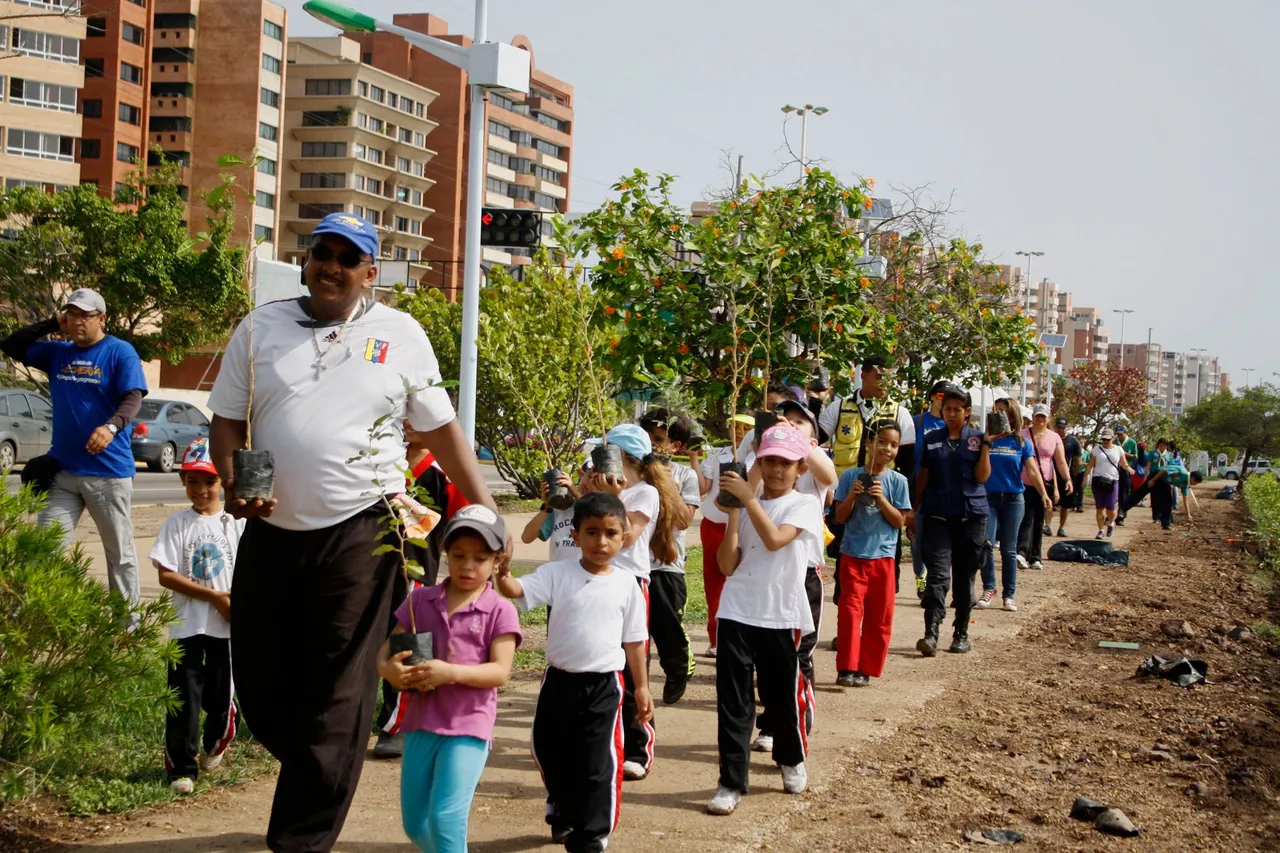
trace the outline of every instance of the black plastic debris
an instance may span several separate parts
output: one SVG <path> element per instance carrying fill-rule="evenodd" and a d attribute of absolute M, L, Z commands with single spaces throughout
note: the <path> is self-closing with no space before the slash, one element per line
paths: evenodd
<path fill-rule="evenodd" d="M 1114 566 L 1129 566 L 1129 553 L 1123 550 L 1109 549 L 1103 553 L 1097 553 L 1095 549 L 1083 547 L 1075 542 L 1058 542 L 1051 546 L 1047 555 L 1049 560 L 1057 562 L 1070 562 Z"/>
<path fill-rule="evenodd" d="M 1168 680 L 1181 687 L 1188 687 L 1207 682 L 1207 664 L 1204 660 L 1183 658 L 1167 659 L 1157 656 L 1153 656 L 1144 660 L 1135 673 L 1141 677 L 1154 676 Z"/>
<path fill-rule="evenodd" d="M 1215 498 L 1219 500 L 1231 500 L 1235 498 L 1237 493 L 1237 488 L 1233 484 L 1222 488 L 1216 493 Z"/>

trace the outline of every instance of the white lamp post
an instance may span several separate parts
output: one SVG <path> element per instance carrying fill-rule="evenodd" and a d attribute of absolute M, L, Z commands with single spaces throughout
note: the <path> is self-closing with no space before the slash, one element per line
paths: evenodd
<path fill-rule="evenodd" d="M 1030 250 L 1019 250 L 1014 253 L 1027 258 L 1027 273 L 1025 287 L 1024 309 L 1028 314 L 1030 311 L 1030 298 L 1032 258 L 1045 255 L 1044 251 Z M 1020 394 L 1020 404 L 1025 407 L 1027 400 L 1028 366 L 1024 363 L 1022 370 Z"/>
<path fill-rule="evenodd" d="M 807 161 L 807 122 L 810 114 L 820 116 L 829 111 L 826 107 L 807 104 L 802 107 L 796 107 L 792 105 L 787 105 L 782 108 L 782 112 L 789 114 L 794 113 L 801 117 L 801 138 L 800 153 L 801 179 L 803 179 Z"/>
<path fill-rule="evenodd" d="M 528 93 L 529 87 L 530 56 L 528 52 L 511 45 L 487 41 L 487 0 L 476 0 L 473 45 L 465 47 L 385 22 L 328 0 L 311 0 L 302 6 L 312 16 L 347 32 L 385 32 L 399 35 L 411 44 L 467 72 L 471 103 L 464 267 L 463 312 L 460 348 L 459 420 L 469 443 L 474 446 L 476 411 L 478 309 L 481 270 L 480 219 L 483 203 L 486 130 L 486 91 L 492 89 Z"/>

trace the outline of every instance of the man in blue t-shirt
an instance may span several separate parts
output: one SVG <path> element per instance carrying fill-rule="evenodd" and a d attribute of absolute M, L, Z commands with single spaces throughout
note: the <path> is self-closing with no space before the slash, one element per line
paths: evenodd
<path fill-rule="evenodd" d="M 127 427 L 138 411 L 147 388 L 139 357 L 131 345 L 105 333 L 106 305 L 100 293 L 83 287 L 71 293 L 64 307 L 55 317 L 22 328 L 0 342 L 0 350 L 13 359 L 47 374 L 53 408 L 53 431 L 50 455 L 60 467 L 49 489 L 48 500 L 38 519 L 41 525 L 60 524 L 65 545 L 69 548 L 83 511 L 87 508 L 100 533 L 108 566 L 108 587 L 135 604 L 139 599 L 139 581 L 131 514 L 131 499 L 135 466 Z M 64 341 L 40 340 L 55 331 L 62 334 Z"/>

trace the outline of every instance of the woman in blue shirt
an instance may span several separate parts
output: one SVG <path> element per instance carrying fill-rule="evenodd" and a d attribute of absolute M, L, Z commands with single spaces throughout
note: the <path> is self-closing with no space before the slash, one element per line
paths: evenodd
<path fill-rule="evenodd" d="M 997 436 L 989 434 L 991 474 L 985 484 L 990 512 L 987 518 L 986 536 L 989 545 L 982 568 L 983 594 L 974 605 L 979 608 L 988 608 L 996 595 L 994 547 L 998 540 L 1002 561 L 1002 588 L 1003 610 L 1016 611 L 1017 561 L 1018 537 L 1025 510 L 1025 487 L 1021 475 L 1024 470 L 1048 512 L 1052 505 L 1031 445 L 1022 432 L 1021 410 L 1017 403 L 1010 399 L 1006 409 L 1012 432 Z"/>
<path fill-rule="evenodd" d="M 922 550 L 928 573 L 925 597 L 925 634 L 916 647 L 926 658 L 936 655 L 939 630 L 946 613 L 946 591 L 951 586 L 955 613 L 952 653 L 969 652 L 968 626 L 973 600 L 972 587 L 986 548 L 987 497 L 984 485 L 991 473 L 988 438 L 981 431 L 966 426 L 971 412 L 970 394 L 953 384 L 944 393 L 942 411 L 945 427 L 925 434 L 917 478 L 915 503 L 924 517 Z"/>

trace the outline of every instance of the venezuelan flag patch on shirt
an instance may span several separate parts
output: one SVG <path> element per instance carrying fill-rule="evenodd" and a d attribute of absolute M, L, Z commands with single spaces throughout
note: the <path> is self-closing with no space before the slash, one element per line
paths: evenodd
<path fill-rule="evenodd" d="M 364 358 L 366 360 L 376 364 L 381 364 L 386 362 L 387 355 L 389 347 L 389 342 L 373 338 L 368 338 Z"/>

